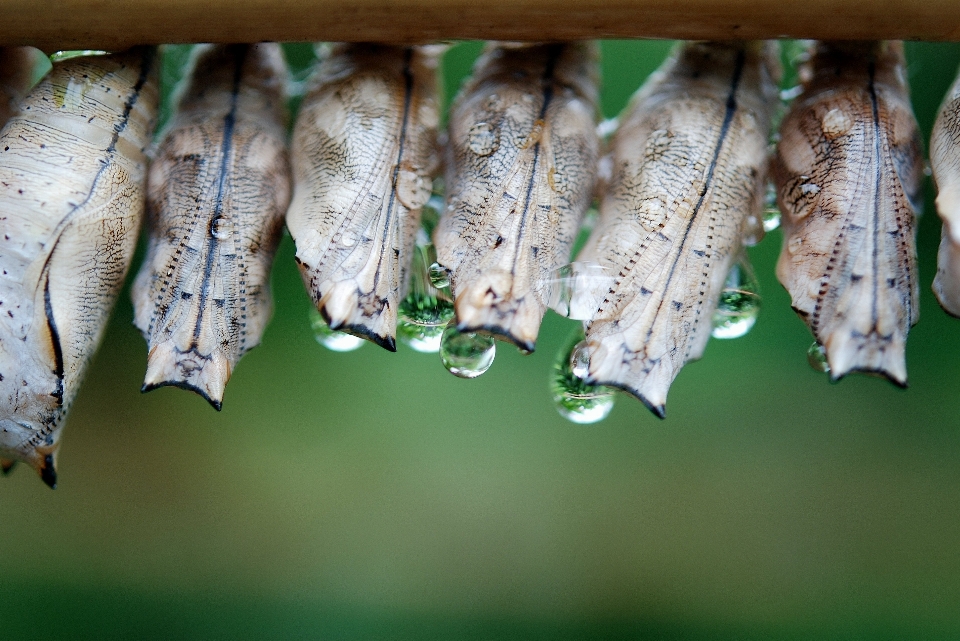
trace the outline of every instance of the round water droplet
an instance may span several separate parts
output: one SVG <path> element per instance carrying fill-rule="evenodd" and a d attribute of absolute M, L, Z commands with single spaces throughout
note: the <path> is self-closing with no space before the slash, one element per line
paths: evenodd
<path fill-rule="evenodd" d="M 814 341 L 807 351 L 807 359 L 809 364 L 815 371 L 825 373 L 830 373 L 830 367 L 827 358 L 825 348 L 819 342 Z"/>
<path fill-rule="evenodd" d="M 585 383 L 582 378 L 586 373 L 589 363 L 589 356 L 582 330 L 578 330 L 561 350 L 555 363 L 550 386 L 554 404 L 559 414 L 568 420 L 580 424 L 588 424 L 600 421 L 608 416 L 615 403 L 615 391 L 610 388 Z"/>
<path fill-rule="evenodd" d="M 329 350 L 339 352 L 348 352 L 353 351 L 363 346 L 364 340 L 358 337 L 338 331 L 331 330 L 320 314 L 316 309 L 312 309 L 309 315 L 311 328 L 318 343 L 319 343 Z"/>
<path fill-rule="evenodd" d="M 347 230 L 342 234 L 340 238 L 340 242 L 343 246 L 348 247 L 353 247 L 357 242 L 359 238 L 357 233 L 351 230 Z"/>
<path fill-rule="evenodd" d="M 468 146 L 474 153 L 480 156 L 486 156 L 492 154 L 498 149 L 499 143 L 499 136 L 496 130 L 489 123 L 481 122 L 472 126 L 468 133 Z"/>
<path fill-rule="evenodd" d="M 418 352 L 427 353 L 436 353 L 440 350 L 442 334 L 454 315 L 454 307 L 450 301 L 425 294 L 411 293 L 399 304 L 397 333 L 402 342 Z"/>
<path fill-rule="evenodd" d="M 398 173 L 397 177 L 396 192 L 398 198 L 403 205 L 409 209 L 413 210 L 422 208 L 429 200 L 431 195 L 432 183 L 430 179 L 407 169 L 401 169 Z"/>
<path fill-rule="evenodd" d="M 729 273 L 712 318 L 713 329 L 712 336 L 719 339 L 739 338 L 749 332 L 755 324 L 760 311 L 761 299 L 758 293 L 759 287 L 751 266 L 744 255 Z"/>
<path fill-rule="evenodd" d="M 763 221 L 762 225 L 765 232 L 769 232 L 778 228 L 781 223 L 781 211 L 775 206 L 766 208 L 763 213 Z"/>
<path fill-rule="evenodd" d="M 496 352 L 495 342 L 492 337 L 474 333 L 462 333 L 457 331 L 455 322 L 450 322 L 442 333 L 439 353 L 444 367 L 453 374 L 462 378 L 475 378 L 486 372 L 493 363 Z"/>
<path fill-rule="evenodd" d="M 442 289 L 450 287 L 449 270 L 437 262 L 433 262 L 429 268 L 429 279 L 434 288 Z"/>
<path fill-rule="evenodd" d="M 212 220 L 210 230 L 211 228 L 211 235 L 215 238 L 221 240 L 229 239 L 231 235 L 231 231 L 229 223 L 222 217 L 218 216 Z"/>

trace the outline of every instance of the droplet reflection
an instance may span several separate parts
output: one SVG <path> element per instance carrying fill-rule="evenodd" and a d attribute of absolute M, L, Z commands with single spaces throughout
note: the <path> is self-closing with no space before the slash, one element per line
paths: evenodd
<path fill-rule="evenodd" d="M 608 416 L 615 404 L 615 391 L 610 388 L 586 383 L 583 379 L 589 370 L 589 349 L 582 330 L 578 330 L 566 343 L 556 359 L 550 386 L 554 404 L 559 414 L 568 420 L 580 424 L 589 424 L 599 422 Z"/>
<path fill-rule="evenodd" d="M 364 340 L 356 336 L 330 329 L 326 322 L 321 315 L 316 309 L 311 309 L 309 315 L 310 325 L 316 340 L 327 349 L 338 352 L 348 352 L 353 351 L 363 346 Z"/>
<path fill-rule="evenodd" d="M 493 363 L 496 352 L 495 342 L 493 338 L 485 335 L 467 332 L 462 333 L 457 330 L 455 323 L 451 322 L 443 332 L 440 345 L 440 357 L 445 368 L 454 375 L 463 378 L 475 378 L 486 372 Z"/>

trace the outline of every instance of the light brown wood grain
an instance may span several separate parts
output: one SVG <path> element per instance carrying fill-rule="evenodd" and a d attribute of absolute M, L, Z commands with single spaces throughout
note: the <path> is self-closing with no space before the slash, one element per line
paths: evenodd
<path fill-rule="evenodd" d="M 593 38 L 750 39 L 772 38 L 960 40 L 960 3 L 955 0 L 782 0 L 775 3 L 765 0 L 418 0 L 6 0 L 0 4 L 0 44 L 33 45 L 48 50 L 86 48 L 117 50 L 139 43 L 295 41 L 348 41 L 417 42 L 447 39 L 561 40 Z"/>

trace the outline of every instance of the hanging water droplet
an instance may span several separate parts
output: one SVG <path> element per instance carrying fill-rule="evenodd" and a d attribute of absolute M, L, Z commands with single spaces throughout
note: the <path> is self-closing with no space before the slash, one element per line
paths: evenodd
<path fill-rule="evenodd" d="M 499 146 L 499 137 L 497 132 L 491 124 L 485 122 L 481 122 L 473 125 L 468 133 L 468 146 L 474 153 L 480 156 L 486 156 L 495 152 Z"/>
<path fill-rule="evenodd" d="M 310 324 L 316 340 L 327 349 L 338 352 L 348 352 L 353 351 L 363 346 L 364 340 L 358 337 L 348 334 L 330 329 L 326 322 L 321 315 L 316 309 L 311 309 L 309 316 Z"/>
<path fill-rule="evenodd" d="M 560 267 L 552 271 L 548 277 L 539 283 L 538 289 L 541 293 L 547 306 L 558 314 L 577 320 L 590 320 L 614 282 L 614 276 L 605 268 L 597 263 L 577 261 Z"/>
<path fill-rule="evenodd" d="M 446 327 L 454 316 L 454 308 L 451 302 L 443 298 L 426 294 L 412 292 L 399 304 L 397 332 L 399 338 L 414 350 L 424 353 L 437 353 L 440 349 L 442 336 Z"/>
<path fill-rule="evenodd" d="M 607 417 L 612 409 L 615 401 L 615 391 L 607 387 L 588 384 L 583 381 L 589 368 L 589 349 L 580 328 L 565 344 L 559 353 L 555 363 L 551 383 L 551 391 L 556 410 L 566 419 L 579 424 L 588 424 L 600 421 Z"/>
<path fill-rule="evenodd" d="M 343 246 L 348 247 L 353 247 L 357 242 L 359 238 L 358 234 L 352 230 L 347 230 L 342 234 L 340 238 L 340 242 Z"/>
<path fill-rule="evenodd" d="M 742 255 L 739 261 L 731 268 L 719 298 L 717 307 L 713 314 L 712 321 L 713 325 L 712 336 L 719 339 L 738 338 L 748 333 L 755 323 L 760 310 L 761 300 L 758 292 L 759 286 L 752 268 L 746 256 Z"/>
<path fill-rule="evenodd" d="M 830 374 L 830 367 L 827 358 L 825 348 L 815 340 L 807 350 L 807 359 L 809 364 L 815 371 Z"/>
<path fill-rule="evenodd" d="M 434 262 L 430 265 L 428 273 L 431 284 L 438 289 L 443 289 L 450 286 L 449 274 L 450 274 L 449 270 L 441 265 L 437 262 Z"/>
<path fill-rule="evenodd" d="M 218 216 L 212 220 L 210 230 L 213 237 L 220 240 L 225 240 L 230 238 L 231 234 L 230 224 L 222 217 Z"/>
<path fill-rule="evenodd" d="M 493 363 L 496 352 L 495 342 L 493 338 L 485 335 L 467 332 L 462 333 L 457 330 L 455 322 L 450 322 L 442 333 L 439 353 L 444 367 L 453 374 L 462 378 L 475 378 L 486 372 Z"/>

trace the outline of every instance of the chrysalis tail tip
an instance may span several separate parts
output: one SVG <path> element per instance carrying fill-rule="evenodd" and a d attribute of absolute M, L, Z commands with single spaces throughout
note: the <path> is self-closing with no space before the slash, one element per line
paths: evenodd
<path fill-rule="evenodd" d="M 830 381 L 835 384 L 850 374 L 857 373 L 884 379 L 901 389 L 908 389 L 909 385 L 906 378 L 899 378 L 889 371 L 881 369 L 859 368 L 854 368 L 836 374 L 830 373 Z"/>
<path fill-rule="evenodd" d="M 665 401 L 655 403 L 638 389 L 624 383 L 612 381 L 607 381 L 587 380 L 588 383 L 618 389 L 629 394 L 637 399 L 658 418 L 662 420 L 666 417 Z"/>
<path fill-rule="evenodd" d="M 459 322 L 457 326 L 457 331 L 461 333 L 476 333 L 485 334 L 493 337 L 514 344 L 523 354 L 532 354 L 535 350 L 535 340 L 525 339 L 518 336 L 502 326 L 489 324 L 474 325 L 466 322 Z"/>
<path fill-rule="evenodd" d="M 56 489 L 57 485 L 57 474 L 53 457 L 53 454 L 47 454 L 44 458 L 41 466 L 38 471 L 43 482 L 52 489 Z"/>
<path fill-rule="evenodd" d="M 141 393 L 146 393 L 162 387 L 174 387 L 193 392 L 200 396 L 204 399 L 218 412 L 222 410 L 222 395 L 218 398 L 214 398 L 209 392 L 213 390 L 200 388 L 184 381 L 167 380 L 167 381 L 144 383 L 141 388 Z"/>
<path fill-rule="evenodd" d="M 15 466 L 17 461 L 12 459 L 0 459 L 0 471 L 4 475 L 9 475 Z"/>
<path fill-rule="evenodd" d="M 322 305 L 318 309 L 323 319 L 327 324 L 330 330 L 346 333 L 369 341 L 381 347 L 390 352 L 397 352 L 396 339 L 394 335 L 386 334 L 380 334 L 364 324 L 350 323 L 345 319 L 335 319 L 330 316 L 326 305 Z"/>

